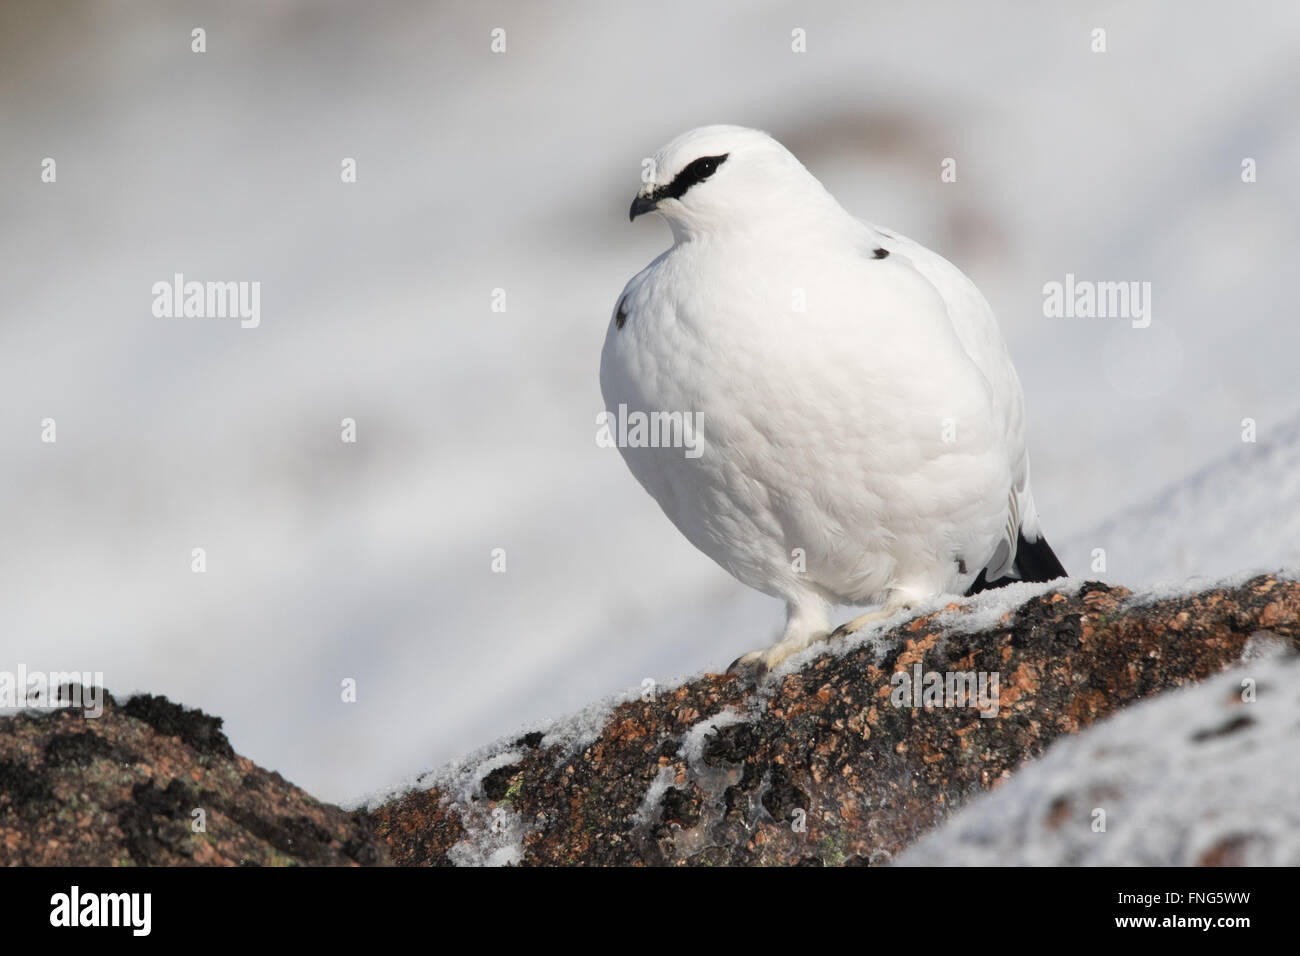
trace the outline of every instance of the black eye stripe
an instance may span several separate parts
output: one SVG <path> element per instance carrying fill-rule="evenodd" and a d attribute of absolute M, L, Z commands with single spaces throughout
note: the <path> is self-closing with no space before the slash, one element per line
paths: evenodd
<path fill-rule="evenodd" d="M 679 198 L 694 185 L 709 178 L 728 157 L 729 153 L 717 156 L 701 157 L 693 161 L 680 171 L 668 185 L 654 189 L 652 197 L 655 201 L 672 198 Z"/>

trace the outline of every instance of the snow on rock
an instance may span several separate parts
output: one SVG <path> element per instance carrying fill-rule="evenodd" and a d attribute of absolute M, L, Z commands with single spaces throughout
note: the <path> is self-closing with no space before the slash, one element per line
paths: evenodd
<path fill-rule="evenodd" d="M 1295 743 L 1300 724 L 1300 656 L 1273 652 L 1194 687 L 1173 691 L 1134 705 L 1074 737 L 1059 739 L 1044 755 L 991 794 L 982 797 L 901 856 L 901 865 L 1104 865 L 1182 866 L 1199 865 L 1300 865 L 1300 748 Z"/>
<path fill-rule="evenodd" d="M 670 692 L 682 683 L 684 677 L 672 681 L 649 684 L 607 696 L 576 713 L 557 720 L 540 722 L 514 735 L 504 737 L 434 771 L 413 776 L 399 786 L 372 794 L 363 804 L 365 809 L 382 814 L 382 807 L 396 803 L 418 808 L 458 832 L 460 839 L 445 852 L 445 861 L 458 866 L 496 866 L 518 864 L 522 859 L 524 841 L 533 825 L 511 809 L 511 775 L 531 750 L 541 750 L 559 765 L 579 754 L 599 737 L 611 714 L 619 705 Z M 645 823 L 671 780 L 657 777 L 645 794 Z M 402 838 L 412 840 L 407 852 L 420 852 L 420 835 L 407 833 Z M 438 794 L 437 806 L 428 803 L 427 794 Z"/>
<path fill-rule="evenodd" d="M 1300 583 L 1264 575 L 1239 585 L 1158 600 L 1094 582 L 1011 588 L 874 629 L 867 638 L 812 650 L 759 685 L 732 675 L 704 674 L 675 688 L 657 687 L 602 703 L 581 716 L 483 750 L 372 811 L 371 819 L 398 864 L 876 864 L 889 862 L 971 800 L 1014 779 L 1053 744 L 1145 698 L 1211 678 L 1245 659 L 1269 689 L 1283 680 L 1266 669 L 1300 640 Z M 1227 722 L 1208 717 L 1189 732 L 1185 716 L 1141 725 L 1152 735 L 1205 732 L 1209 748 Z M 1211 861 L 1250 851 L 1209 837 L 1187 842 L 1186 857 Z M 1253 815 L 1297 786 L 1295 774 L 1256 788 Z M 1133 810 L 1119 787 L 1110 798 L 1110 833 L 1117 838 Z M 1186 764 L 1164 766 L 1170 789 Z M 1263 762 L 1240 764 L 1248 772 L 1270 770 Z M 917 697 L 898 698 L 904 685 L 916 686 Z M 1119 838 L 1109 860 L 1125 859 Z M 1098 803 L 1057 813 L 1089 813 Z M 1243 724 L 1221 734 L 1226 738 L 1249 728 Z"/>
<path fill-rule="evenodd" d="M 760 686 L 731 675 L 704 674 L 673 688 L 653 683 L 601 702 L 576 716 L 500 741 L 423 778 L 423 783 L 362 813 L 326 806 L 232 751 L 217 718 L 184 710 L 160 698 L 138 698 L 91 721 L 65 710 L 0 719 L 0 853 L 22 862 L 83 863 L 285 862 L 434 865 L 767 864 L 880 864 L 909 851 L 907 862 L 984 862 L 981 854 L 1046 862 L 1296 863 L 1300 782 L 1293 737 L 1300 714 L 1300 582 L 1266 575 L 1239 585 L 1157 600 L 1090 581 L 1030 596 L 1013 591 L 891 623 L 865 640 L 832 647 Z M 119 823 L 86 831 L 78 813 L 55 812 L 87 795 Z M 990 700 L 953 695 L 963 675 L 989 677 Z M 194 838 L 187 823 L 194 806 L 207 807 L 216 842 Z M 899 684 L 920 675 L 929 689 L 903 702 Z"/>

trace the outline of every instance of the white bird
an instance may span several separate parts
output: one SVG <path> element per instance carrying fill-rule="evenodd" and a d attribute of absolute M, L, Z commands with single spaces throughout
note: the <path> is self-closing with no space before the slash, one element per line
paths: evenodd
<path fill-rule="evenodd" d="M 654 156 L 654 176 L 635 196 L 629 218 L 654 210 L 668 222 L 675 243 L 627 283 L 614 308 L 602 354 L 600 382 L 610 420 L 659 415 L 660 432 L 621 428 L 618 445 L 629 469 L 686 538 L 744 584 L 786 601 L 788 619 L 780 642 L 735 661 L 763 673 L 790 655 L 830 635 L 829 608 L 835 604 L 882 606 L 834 630 L 841 635 L 945 593 L 971 593 L 1015 580 L 1046 581 L 1066 574 L 1041 533 L 1031 491 L 1024 395 L 990 306 L 971 281 L 947 260 L 897 233 L 854 219 L 788 150 L 764 132 L 735 126 L 708 126 L 684 133 Z"/>

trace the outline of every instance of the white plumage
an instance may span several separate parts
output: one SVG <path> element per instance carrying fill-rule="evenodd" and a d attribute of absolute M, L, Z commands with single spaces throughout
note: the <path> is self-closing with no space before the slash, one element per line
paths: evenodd
<path fill-rule="evenodd" d="M 848 623 L 846 631 L 941 593 L 961 593 L 1008 576 L 1041 581 L 1064 573 L 1040 534 L 1030 488 L 1023 393 L 991 310 L 973 283 L 945 259 L 896 233 L 853 219 L 789 151 L 763 132 L 732 126 L 709 126 L 683 134 L 656 155 L 654 181 L 641 188 L 630 215 L 658 211 L 672 228 L 674 244 L 628 283 L 614 308 L 602 356 L 600 382 L 608 411 L 699 413 L 701 454 L 692 458 L 677 447 L 620 447 L 629 469 L 689 540 L 743 583 L 788 602 L 787 626 L 779 644 L 741 659 L 765 669 L 827 634 L 831 604 L 878 604 L 883 610 Z"/>

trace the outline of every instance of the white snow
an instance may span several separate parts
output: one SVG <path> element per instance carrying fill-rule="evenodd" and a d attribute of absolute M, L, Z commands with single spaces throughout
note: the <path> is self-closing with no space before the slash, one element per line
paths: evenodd
<path fill-rule="evenodd" d="M 694 768 L 703 764 L 703 750 L 710 737 L 723 728 L 747 722 L 751 719 L 728 707 L 716 714 L 695 724 L 683 737 L 678 755 Z"/>
<path fill-rule="evenodd" d="M 676 772 L 672 766 L 666 766 L 659 769 L 633 815 L 631 822 L 637 827 L 645 827 L 653 824 L 657 818 L 659 805 L 675 778 Z"/>
<path fill-rule="evenodd" d="M 1261 427 L 1254 442 L 1243 442 L 1221 458 L 1174 483 L 1138 505 L 1117 514 L 1070 544 L 1075 553 L 1102 547 L 1106 552 L 1107 572 L 1086 575 L 1088 565 L 1072 569 L 1075 573 L 1132 586 L 1162 584 L 1148 593 L 1154 599 L 1200 590 L 1215 582 L 1239 583 L 1257 574 L 1300 567 L 1300 419 L 1299 415 Z"/>
<path fill-rule="evenodd" d="M 948 632 L 956 634 L 974 633 L 994 628 L 1005 616 L 1033 597 L 1058 591 L 1067 594 L 1076 594 L 1083 582 L 1078 577 L 1038 583 L 1018 583 L 980 593 L 970 598 L 962 599 L 962 607 L 942 614 L 936 619 L 936 623 L 942 625 Z"/>

